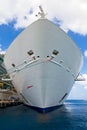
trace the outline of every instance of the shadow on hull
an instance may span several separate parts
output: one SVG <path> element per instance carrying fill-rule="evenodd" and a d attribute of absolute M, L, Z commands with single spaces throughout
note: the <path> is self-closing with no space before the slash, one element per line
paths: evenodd
<path fill-rule="evenodd" d="M 23 104 L 26 106 L 40 113 L 47 113 L 57 109 L 63 106 L 63 104 L 61 105 L 50 107 L 45 108 L 41 108 L 33 106 L 30 106 L 26 104 Z"/>

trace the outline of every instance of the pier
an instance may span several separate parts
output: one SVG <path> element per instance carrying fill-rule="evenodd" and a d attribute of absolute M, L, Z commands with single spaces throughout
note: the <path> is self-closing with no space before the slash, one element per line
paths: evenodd
<path fill-rule="evenodd" d="M 8 107 L 15 106 L 22 104 L 22 101 L 18 101 L 12 100 L 13 101 L 7 100 L 0 100 L 0 108 L 4 108 Z"/>

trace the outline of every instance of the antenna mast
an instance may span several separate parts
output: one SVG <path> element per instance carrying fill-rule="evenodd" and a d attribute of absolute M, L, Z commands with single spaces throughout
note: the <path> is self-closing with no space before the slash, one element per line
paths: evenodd
<path fill-rule="evenodd" d="M 37 16 L 40 15 L 42 19 L 44 19 L 46 15 L 43 10 L 42 6 L 41 5 L 39 6 L 40 12 L 37 13 L 39 14 L 35 16 Z"/>

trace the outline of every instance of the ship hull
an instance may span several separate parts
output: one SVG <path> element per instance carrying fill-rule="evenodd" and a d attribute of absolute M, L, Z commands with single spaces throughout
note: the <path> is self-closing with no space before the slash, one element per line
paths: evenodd
<path fill-rule="evenodd" d="M 25 104 L 30 106 L 44 110 L 44 111 L 49 108 L 54 108 L 54 106 L 61 106 L 67 97 L 75 81 L 75 80 L 79 73 L 82 65 L 82 57 L 81 53 L 79 49 L 75 44 L 62 30 L 46 19 L 39 19 L 22 32 L 13 42 L 8 49 L 4 59 L 5 65 L 15 87 L 19 95 L 23 100 Z M 54 52 L 56 49 L 56 55 Z"/>

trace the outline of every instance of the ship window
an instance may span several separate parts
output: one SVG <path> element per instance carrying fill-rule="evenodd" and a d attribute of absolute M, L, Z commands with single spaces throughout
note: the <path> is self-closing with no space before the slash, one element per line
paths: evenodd
<path fill-rule="evenodd" d="M 53 50 L 52 54 L 57 55 L 59 52 L 57 50 Z"/>
<path fill-rule="evenodd" d="M 63 63 L 63 60 L 60 60 L 60 63 Z"/>
<path fill-rule="evenodd" d="M 59 102 L 60 103 L 68 94 L 69 93 L 65 93 L 64 95 Z"/>
<path fill-rule="evenodd" d="M 31 50 L 27 52 L 30 56 L 34 54 L 35 53 Z"/>
<path fill-rule="evenodd" d="M 24 63 L 27 63 L 27 61 L 24 61 Z"/>
<path fill-rule="evenodd" d="M 36 56 L 39 58 L 41 56 Z"/>
<path fill-rule="evenodd" d="M 49 57 L 48 55 L 47 57 Z"/>
<path fill-rule="evenodd" d="M 15 65 L 16 64 L 12 63 L 12 66 L 15 67 Z"/>

